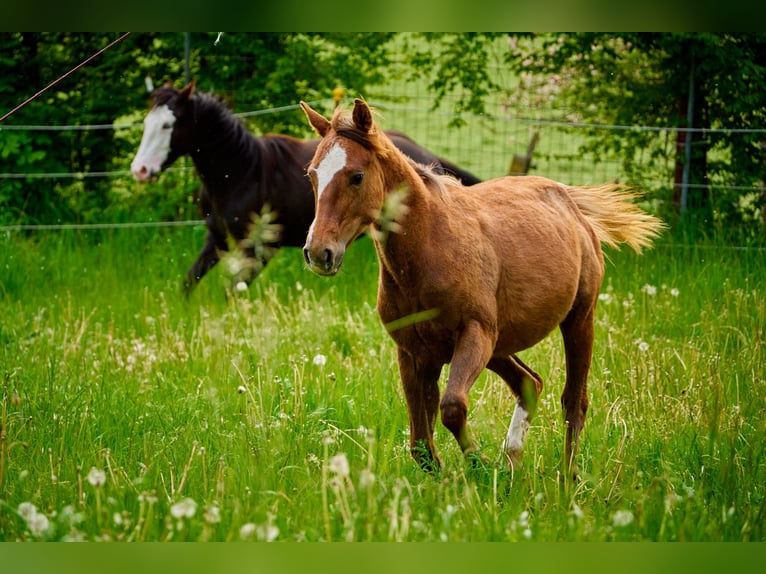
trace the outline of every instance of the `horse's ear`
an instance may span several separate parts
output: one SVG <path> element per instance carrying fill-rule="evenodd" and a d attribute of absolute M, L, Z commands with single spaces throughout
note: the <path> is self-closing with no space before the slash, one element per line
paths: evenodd
<path fill-rule="evenodd" d="M 320 137 L 324 137 L 330 128 L 331 124 L 326 118 L 311 108 L 308 104 L 301 100 L 300 105 L 304 112 L 312 128 Z"/>
<path fill-rule="evenodd" d="M 188 84 L 181 89 L 179 93 L 179 97 L 183 99 L 188 99 L 192 94 L 194 90 L 194 80 L 191 80 Z"/>
<path fill-rule="evenodd" d="M 354 102 L 354 106 L 352 114 L 352 118 L 355 125 L 358 129 L 365 133 L 369 133 L 372 129 L 374 123 L 372 113 L 367 103 L 364 100 L 356 98 Z"/>

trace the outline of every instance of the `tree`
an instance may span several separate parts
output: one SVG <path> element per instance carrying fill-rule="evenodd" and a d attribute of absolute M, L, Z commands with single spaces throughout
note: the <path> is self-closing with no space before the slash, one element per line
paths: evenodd
<path fill-rule="evenodd" d="M 594 152 L 620 151 L 627 171 L 639 177 L 648 166 L 634 161 L 639 149 L 652 159 L 674 153 L 676 166 L 670 191 L 676 214 L 681 210 L 681 184 L 685 167 L 688 171 L 688 215 L 701 226 L 711 227 L 713 214 L 720 225 L 742 229 L 745 224 L 743 211 L 738 208 L 743 189 L 763 186 L 766 131 L 766 34 L 662 33 L 577 33 L 567 34 L 516 35 L 507 38 L 504 62 L 520 76 L 533 76 L 557 87 L 550 94 L 571 119 L 596 124 L 657 126 L 664 128 L 687 127 L 690 100 L 692 128 L 732 131 L 692 131 L 689 163 L 686 159 L 686 133 L 679 130 L 676 145 L 668 148 L 662 133 L 626 130 L 618 134 L 593 131 L 587 149 Z M 438 43 L 444 55 L 415 53 L 411 63 L 422 70 L 435 66 L 436 72 L 432 87 L 438 99 L 450 92 L 460 92 L 457 108 L 485 114 L 486 95 L 496 87 L 486 69 L 486 54 L 497 45 L 498 34 L 473 35 L 441 34 L 427 38 Z M 756 201 L 764 204 L 766 196 L 761 192 Z M 751 233 L 762 233 L 761 229 L 751 228 Z M 473 68 L 469 75 L 464 68 Z"/>
<path fill-rule="evenodd" d="M 42 125 L 46 126 L 108 124 L 124 116 L 139 122 L 147 107 L 146 77 L 158 85 L 169 80 L 180 86 L 184 79 L 184 33 L 133 33 L 0 124 L 0 173 L 80 173 L 125 170 L 138 144 L 139 132 L 84 129 L 58 132 L 8 129 L 14 126 Z M 190 33 L 189 70 L 199 89 L 219 94 L 238 112 L 296 104 L 300 100 L 330 100 L 333 88 L 343 86 L 354 92 L 363 92 L 367 86 L 383 81 L 388 54 L 386 44 L 393 34 L 316 34 L 238 33 L 234 34 Z M 118 217 L 130 217 L 130 178 L 104 180 L 71 178 L 6 179 L 0 183 L 0 223 L 50 223 L 100 220 L 108 208 Z M 4 113 L 114 40 L 118 35 L 106 33 L 13 33 L 0 33 L 0 113 Z M 257 133 L 272 131 L 304 136 L 310 134 L 302 113 L 297 110 L 292 114 L 271 114 L 248 119 L 249 126 Z M 153 198 L 142 197 L 142 208 L 153 201 L 159 217 L 176 218 L 175 198 L 190 195 L 182 189 L 169 201 L 160 192 Z M 121 201 L 115 201 L 115 192 L 122 190 Z"/>

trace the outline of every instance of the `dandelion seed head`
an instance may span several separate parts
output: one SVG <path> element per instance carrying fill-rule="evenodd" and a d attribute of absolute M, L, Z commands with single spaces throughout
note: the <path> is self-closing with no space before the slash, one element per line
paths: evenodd
<path fill-rule="evenodd" d="M 341 453 L 331 458 L 328 464 L 328 469 L 336 474 L 340 477 L 349 477 L 350 471 L 348 460 L 344 453 Z"/>
<path fill-rule="evenodd" d="M 246 392 L 246 387 L 242 385 L 240 385 L 239 387 L 238 385 L 237 392 L 240 394 L 242 394 Z"/>
<path fill-rule="evenodd" d="M 92 466 L 87 476 L 87 480 L 89 483 L 97 488 L 101 487 L 105 483 L 106 475 L 104 471 L 96 468 Z"/>
<path fill-rule="evenodd" d="M 657 291 L 657 290 L 656 286 L 646 284 L 640 289 L 647 294 L 647 295 L 652 296 L 656 295 Z"/>
<path fill-rule="evenodd" d="M 30 530 L 33 535 L 39 536 L 49 529 L 50 524 L 48 518 L 44 514 L 40 513 L 35 513 L 27 522 Z"/>
<path fill-rule="evenodd" d="M 327 361 L 327 357 L 326 356 L 321 354 L 318 354 L 314 356 L 313 360 L 313 364 L 319 366 L 323 366 L 325 365 Z"/>
<path fill-rule="evenodd" d="M 211 524 L 216 524 L 221 521 L 220 510 L 217 506 L 212 505 L 206 507 L 203 516 L 206 523 Z"/>
<path fill-rule="evenodd" d="M 243 292 L 247 290 L 247 283 L 243 281 L 238 281 L 240 282 L 237 282 L 235 287 L 238 292 Z"/>
<path fill-rule="evenodd" d="M 256 528 L 257 535 L 259 540 L 267 542 L 272 542 L 278 537 L 279 533 L 279 528 L 274 525 L 270 524 L 264 524 L 266 525 L 261 525 Z"/>
<path fill-rule="evenodd" d="M 28 522 L 32 516 L 33 516 L 37 513 L 37 509 L 35 505 L 29 502 L 21 502 L 18 507 L 18 514 Z"/>
<path fill-rule="evenodd" d="M 627 510 L 620 510 L 615 512 L 612 518 L 614 526 L 618 527 L 622 527 L 627 526 L 633 522 L 634 517 L 631 511 Z"/>
<path fill-rule="evenodd" d="M 359 485 L 361 489 L 365 489 L 371 487 L 375 482 L 376 478 L 374 473 L 368 469 L 363 469 L 360 474 Z"/>
<path fill-rule="evenodd" d="M 186 498 L 171 506 L 170 511 L 172 516 L 179 519 L 184 518 L 192 518 L 196 512 L 197 502 L 190 498 Z"/>
<path fill-rule="evenodd" d="M 256 530 L 256 525 L 253 523 L 246 523 L 240 527 L 239 534 L 241 540 L 246 540 L 253 536 Z"/>

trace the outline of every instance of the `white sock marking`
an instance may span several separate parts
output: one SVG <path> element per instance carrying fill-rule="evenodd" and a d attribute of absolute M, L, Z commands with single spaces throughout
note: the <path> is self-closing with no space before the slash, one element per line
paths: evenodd
<path fill-rule="evenodd" d="M 513 459 L 517 459 L 522 453 L 525 441 L 526 435 L 530 425 L 528 412 L 524 408 L 517 404 L 515 408 L 507 434 L 502 446 L 505 453 Z"/>

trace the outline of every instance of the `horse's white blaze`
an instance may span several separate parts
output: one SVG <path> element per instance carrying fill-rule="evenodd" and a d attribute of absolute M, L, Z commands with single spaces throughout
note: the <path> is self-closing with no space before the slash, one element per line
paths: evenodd
<path fill-rule="evenodd" d="M 131 170 L 135 179 L 145 181 L 161 171 L 162 166 L 167 157 L 170 150 L 170 144 L 175 116 L 167 105 L 163 105 L 154 108 L 149 112 L 144 120 L 144 131 L 139 148 L 131 165 Z"/>
<path fill-rule="evenodd" d="M 326 187 L 330 182 L 338 171 L 345 166 L 347 157 L 345 149 L 337 142 L 325 156 L 320 163 L 316 170 L 317 176 L 317 201 Z"/>
<path fill-rule="evenodd" d="M 508 431 L 502 446 L 503 450 L 511 460 L 516 461 L 520 459 L 523 449 L 527 432 L 529 428 L 529 414 L 524 408 L 517 404 L 514 411 Z"/>

